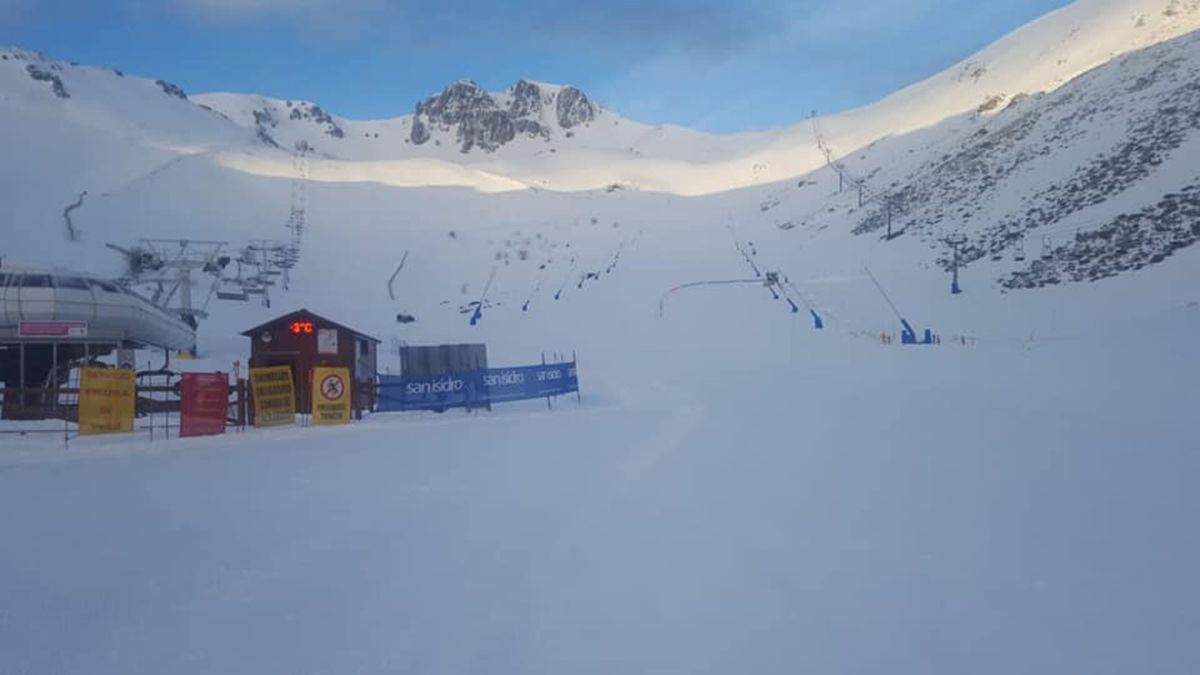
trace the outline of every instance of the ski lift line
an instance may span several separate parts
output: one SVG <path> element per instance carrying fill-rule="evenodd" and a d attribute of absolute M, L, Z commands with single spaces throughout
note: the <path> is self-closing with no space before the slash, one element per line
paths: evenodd
<path fill-rule="evenodd" d="M 865 270 L 869 277 L 880 292 L 899 320 L 903 322 L 904 320 L 902 315 L 883 287 L 868 267 L 864 267 Z"/>
<path fill-rule="evenodd" d="M 805 307 L 808 311 L 814 311 L 816 303 L 810 301 L 806 296 L 806 294 L 799 290 L 794 283 L 790 281 L 790 278 L 783 276 L 785 293 L 789 288 L 795 296 Z M 827 313 L 823 308 L 821 313 Z"/>
<path fill-rule="evenodd" d="M 496 276 L 497 272 L 497 268 L 493 267 L 491 272 L 482 292 L 480 300 L 481 304 L 486 300 L 487 295 Z"/>
<path fill-rule="evenodd" d="M 814 136 L 819 149 L 827 160 L 827 165 L 836 172 L 841 180 L 859 190 L 861 200 L 864 205 L 868 203 L 876 203 L 882 206 L 887 206 L 889 201 L 886 193 L 876 193 L 867 186 L 865 179 L 860 179 L 834 158 L 834 153 L 826 141 L 820 127 L 815 109 L 811 115 Z"/>
<path fill-rule="evenodd" d="M 556 294 L 555 299 L 558 299 L 561 294 L 566 287 L 568 282 L 574 273 L 575 267 L 573 263 L 564 276 L 562 281 L 559 286 L 558 292 Z"/>
<path fill-rule="evenodd" d="M 487 302 L 487 295 L 496 276 L 497 268 L 493 267 L 486 284 L 477 303 L 475 311 L 470 320 L 470 325 L 475 326 L 482 317 L 482 310 Z"/>
<path fill-rule="evenodd" d="M 733 239 L 735 248 L 745 261 L 750 265 L 757 277 L 761 278 L 762 274 L 761 270 L 746 251 L 744 246 L 738 238 L 735 228 L 731 221 L 726 224 Z"/>
<path fill-rule="evenodd" d="M 528 311 L 530 305 L 534 297 L 540 292 L 542 284 L 542 279 L 539 277 L 536 282 L 534 287 L 527 297 L 522 306 L 522 311 L 524 312 Z"/>
<path fill-rule="evenodd" d="M 1020 239 L 1032 234 L 1062 234 L 1073 229 L 1080 230 L 1085 227 L 1094 225 L 1107 224 L 1117 217 L 1116 213 L 1112 216 L 1106 217 L 1099 216 L 1080 219 L 1073 219 L 1069 216 L 1045 225 L 1040 225 L 1030 228 L 1023 227 L 1018 224 L 1013 224 L 1010 228 L 1007 223 L 1004 229 L 1005 233 L 1014 232 Z"/>
<path fill-rule="evenodd" d="M 210 287 L 209 292 L 201 308 L 201 312 L 207 313 L 208 307 L 216 292 L 218 286 L 220 282 L 220 278 L 218 276 L 213 282 Z"/>

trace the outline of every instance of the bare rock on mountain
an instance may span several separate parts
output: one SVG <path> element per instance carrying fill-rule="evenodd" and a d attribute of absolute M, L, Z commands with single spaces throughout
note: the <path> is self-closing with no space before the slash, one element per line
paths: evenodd
<path fill-rule="evenodd" d="M 467 111 L 460 119 L 457 131 L 457 138 L 460 144 L 461 152 L 467 153 L 476 145 L 489 152 L 514 139 L 516 132 L 512 119 L 504 111 L 496 110 Z"/>
<path fill-rule="evenodd" d="M 187 95 L 183 89 L 177 85 L 160 79 L 155 81 L 155 83 L 165 94 L 186 100 L 188 98 Z"/>
<path fill-rule="evenodd" d="M 435 132 L 453 133 L 461 152 L 468 153 L 477 148 L 490 153 L 520 137 L 550 139 L 555 128 L 566 130 L 595 118 L 598 109 L 580 91 L 572 87 L 551 87 L 521 80 L 503 94 L 490 94 L 471 81 L 459 81 L 426 100 L 417 104 L 409 140 L 418 145 L 428 142 Z"/>
<path fill-rule="evenodd" d="M 512 99 L 509 105 L 509 114 L 514 117 L 521 118 L 539 114 L 543 104 L 541 90 L 537 85 L 521 79 L 512 89 Z"/>
<path fill-rule="evenodd" d="M 413 121 L 410 136 L 410 140 L 414 143 L 418 145 L 425 143 L 430 139 L 430 134 L 428 129 L 425 124 L 421 121 L 420 117 L 415 117 Z"/>
<path fill-rule="evenodd" d="M 293 121 L 307 121 L 321 127 L 324 134 L 337 139 L 344 138 L 345 132 L 331 115 L 318 105 L 304 102 L 293 104 L 289 100 L 287 104 L 290 109 L 289 119 Z"/>
<path fill-rule="evenodd" d="M 40 67 L 34 64 L 29 64 L 26 68 L 27 73 L 34 81 L 48 82 L 53 93 L 60 99 L 66 99 L 70 97 L 60 77 L 56 74 Z"/>
<path fill-rule="evenodd" d="M 594 120 L 596 113 L 596 108 L 581 91 L 573 87 L 567 86 L 559 92 L 556 103 L 558 124 L 565 130 Z"/>

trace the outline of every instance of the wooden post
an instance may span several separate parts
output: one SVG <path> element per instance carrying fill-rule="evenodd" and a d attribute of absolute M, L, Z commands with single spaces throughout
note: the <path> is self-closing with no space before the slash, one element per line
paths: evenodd
<path fill-rule="evenodd" d="M 245 401 L 245 417 L 249 426 L 254 426 L 256 423 L 256 419 L 253 388 L 246 380 L 242 380 L 242 383 L 245 395 L 243 400 Z"/>

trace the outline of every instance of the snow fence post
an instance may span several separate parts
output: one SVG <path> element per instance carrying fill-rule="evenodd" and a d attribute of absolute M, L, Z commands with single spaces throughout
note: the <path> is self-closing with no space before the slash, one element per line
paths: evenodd
<path fill-rule="evenodd" d="M 551 396 L 547 395 L 546 399 L 548 410 L 552 410 Z M 542 352 L 542 365 L 545 366 L 546 362 L 545 352 Z"/>

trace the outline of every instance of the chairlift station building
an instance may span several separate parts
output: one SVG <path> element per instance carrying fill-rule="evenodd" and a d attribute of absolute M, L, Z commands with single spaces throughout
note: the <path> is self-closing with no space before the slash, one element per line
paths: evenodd
<path fill-rule="evenodd" d="M 111 280 L 83 273 L 29 268 L 6 268 L 0 271 L 0 379 L 8 389 L 37 389 L 62 385 L 73 366 L 116 350 L 153 347 L 174 350 L 190 349 L 195 343 L 195 330 L 179 317 Z M 20 397 L 4 397 L 5 416 L 26 415 L 37 417 L 37 410 L 19 410 L 26 407 L 23 393 Z"/>

